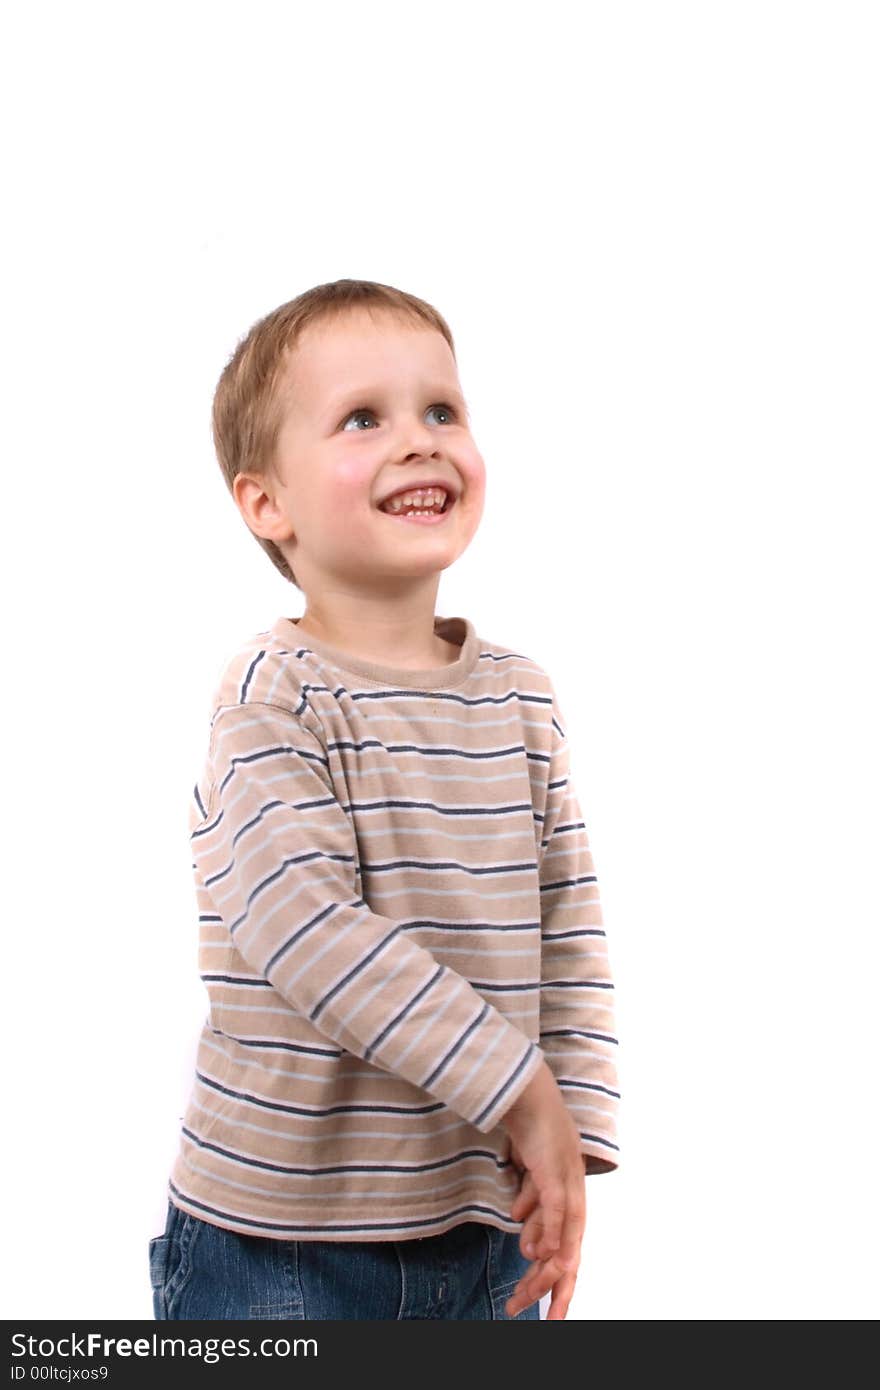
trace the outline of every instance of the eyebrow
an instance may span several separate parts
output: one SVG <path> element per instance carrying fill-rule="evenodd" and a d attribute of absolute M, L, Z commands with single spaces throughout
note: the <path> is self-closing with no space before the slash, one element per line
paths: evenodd
<path fill-rule="evenodd" d="M 341 419 L 347 406 L 349 412 L 370 399 L 378 398 L 382 393 L 379 387 L 351 388 L 335 398 L 322 413 L 322 418 L 331 419 L 338 415 Z M 442 386 L 423 392 L 427 396 L 432 396 L 435 402 L 447 401 L 460 405 L 468 416 L 470 412 L 468 403 L 459 389 Z"/>

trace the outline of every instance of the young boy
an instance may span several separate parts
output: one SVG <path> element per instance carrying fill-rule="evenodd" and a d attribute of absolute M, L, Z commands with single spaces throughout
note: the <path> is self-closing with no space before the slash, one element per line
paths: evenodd
<path fill-rule="evenodd" d="M 279 569 L 306 597 L 301 618 L 280 617 L 231 656 L 215 690 L 208 753 L 191 802 L 191 841 L 200 926 L 199 967 L 211 1000 L 168 1192 L 168 1225 L 149 1245 L 155 1313 L 160 1318 L 538 1318 L 540 1298 L 552 1293 L 547 1318 L 564 1319 L 574 1289 L 585 1222 L 584 1176 L 618 1166 L 613 988 L 592 855 L 572 783 L 563 715 L 547 672 L 525 655 L 481 638 L 468 618 L 434 616 L 440 574 L 466 550 L 482 517 L 485 477 L 458 379 L 452 335 L 440 314 L 421 299 L 375 282 L 344 280 L 310 289 L 253 326 L 223 370 L 212 417 L 218 459 L 241 516 Z"/>

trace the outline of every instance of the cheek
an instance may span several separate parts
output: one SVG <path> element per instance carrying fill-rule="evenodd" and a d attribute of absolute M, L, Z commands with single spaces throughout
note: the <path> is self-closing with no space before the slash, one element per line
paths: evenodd
<path fill-rule="evenodd" d="M 326 478 L 323 490 L 326 501 L 338 511 L 344 510 L 349 511 L 353 508 L 362 506 L 369 498 L 371 470 L 366 461 L 348 459 L 337 463 L 330 474 Z"/>
<path fill-rule="evenodd" d="M 466 512 L 468 527 L 468 535 L 472 538 L 480 524 L 485 508 L 485 481 L 481 478 L 479 482 L 475 481 L 470 487 Z"/>
<path fill-rule="evenodd" d="M 460 464 L 465 489 L 469 494 L 471 500 L 475 507 L 481 509 L 484 501 L 486 485 L 486 474 L 485 467 L 482 457 L 475 451 L 467 456 Z"/>

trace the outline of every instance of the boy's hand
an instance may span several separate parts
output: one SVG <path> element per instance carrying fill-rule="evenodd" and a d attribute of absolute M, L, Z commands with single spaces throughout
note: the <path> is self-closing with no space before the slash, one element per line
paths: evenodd
<path fill-rule="evenodd" d="M 578 1246 L 578 1265 L 572 1270 L 564 1269 L 554 1256 L 547 1260 L 534 1259 L 505 1304 L 505 1311 L 509 1317 L 514 1317 L 548 1292 L 554 1291 L 546 1318 L 556 1320 L 565 1318 L 576 1282 L 580 1250 Z M 521 1233 L 520 1244 L 523 1253 L 530 1259 L 535 1253 L 541 1230 L 540 1219 L 540 1205 L 536 1186 L 530 1173 L 525 1172 L 518 1194 L 511 1206 L 511 1217 L 517 1221 L 525 1221 L 532 1213 L 536 1214 Z M 520 1168 L 525 1167 L 516 1145 L 511 1144 L 511 1155 L 515 1164 Z"/>
<path fill-rule="evenodd" d="M 551 1071 L 545 1064 L 501 1121 L 511 1136 L 511 1156 L 518 1167 L 525 1170 L 519 1193 L 510 1207 L 513 1220 L 524 1222 L 519 1244 L 524 1255 L 533 1261 L 504 1307 L 510 1317 L 553 1290 L 547 1320 L 565 1319 L 576 1281 L 586 1217 L 584 1168 L 579 1136 Z"/>

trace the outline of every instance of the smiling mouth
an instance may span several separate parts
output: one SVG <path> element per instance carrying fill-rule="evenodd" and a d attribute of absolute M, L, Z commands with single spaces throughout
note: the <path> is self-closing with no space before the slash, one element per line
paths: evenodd
<path fill-rule="evenodd" d="M 413 509 L 394 511 L 388 511 L 380 507 L 379 511 L 390 519 L 411 524 L 432 525 L 442 524 L 456 505 L 457 500 L 450 495 L 446 497 L 442 509 L 438 510 Z"/>
<path fill-rule="evenodd" d="M 387 515 L 404 520 L 436 521 L 449 513 L 455 503 L 456 498 L 454 490 L 446 486 L 432 484 L 425 487 L 414 487 L 404 488 L 386 498 L 379 505 L 378 509 Z"/>

